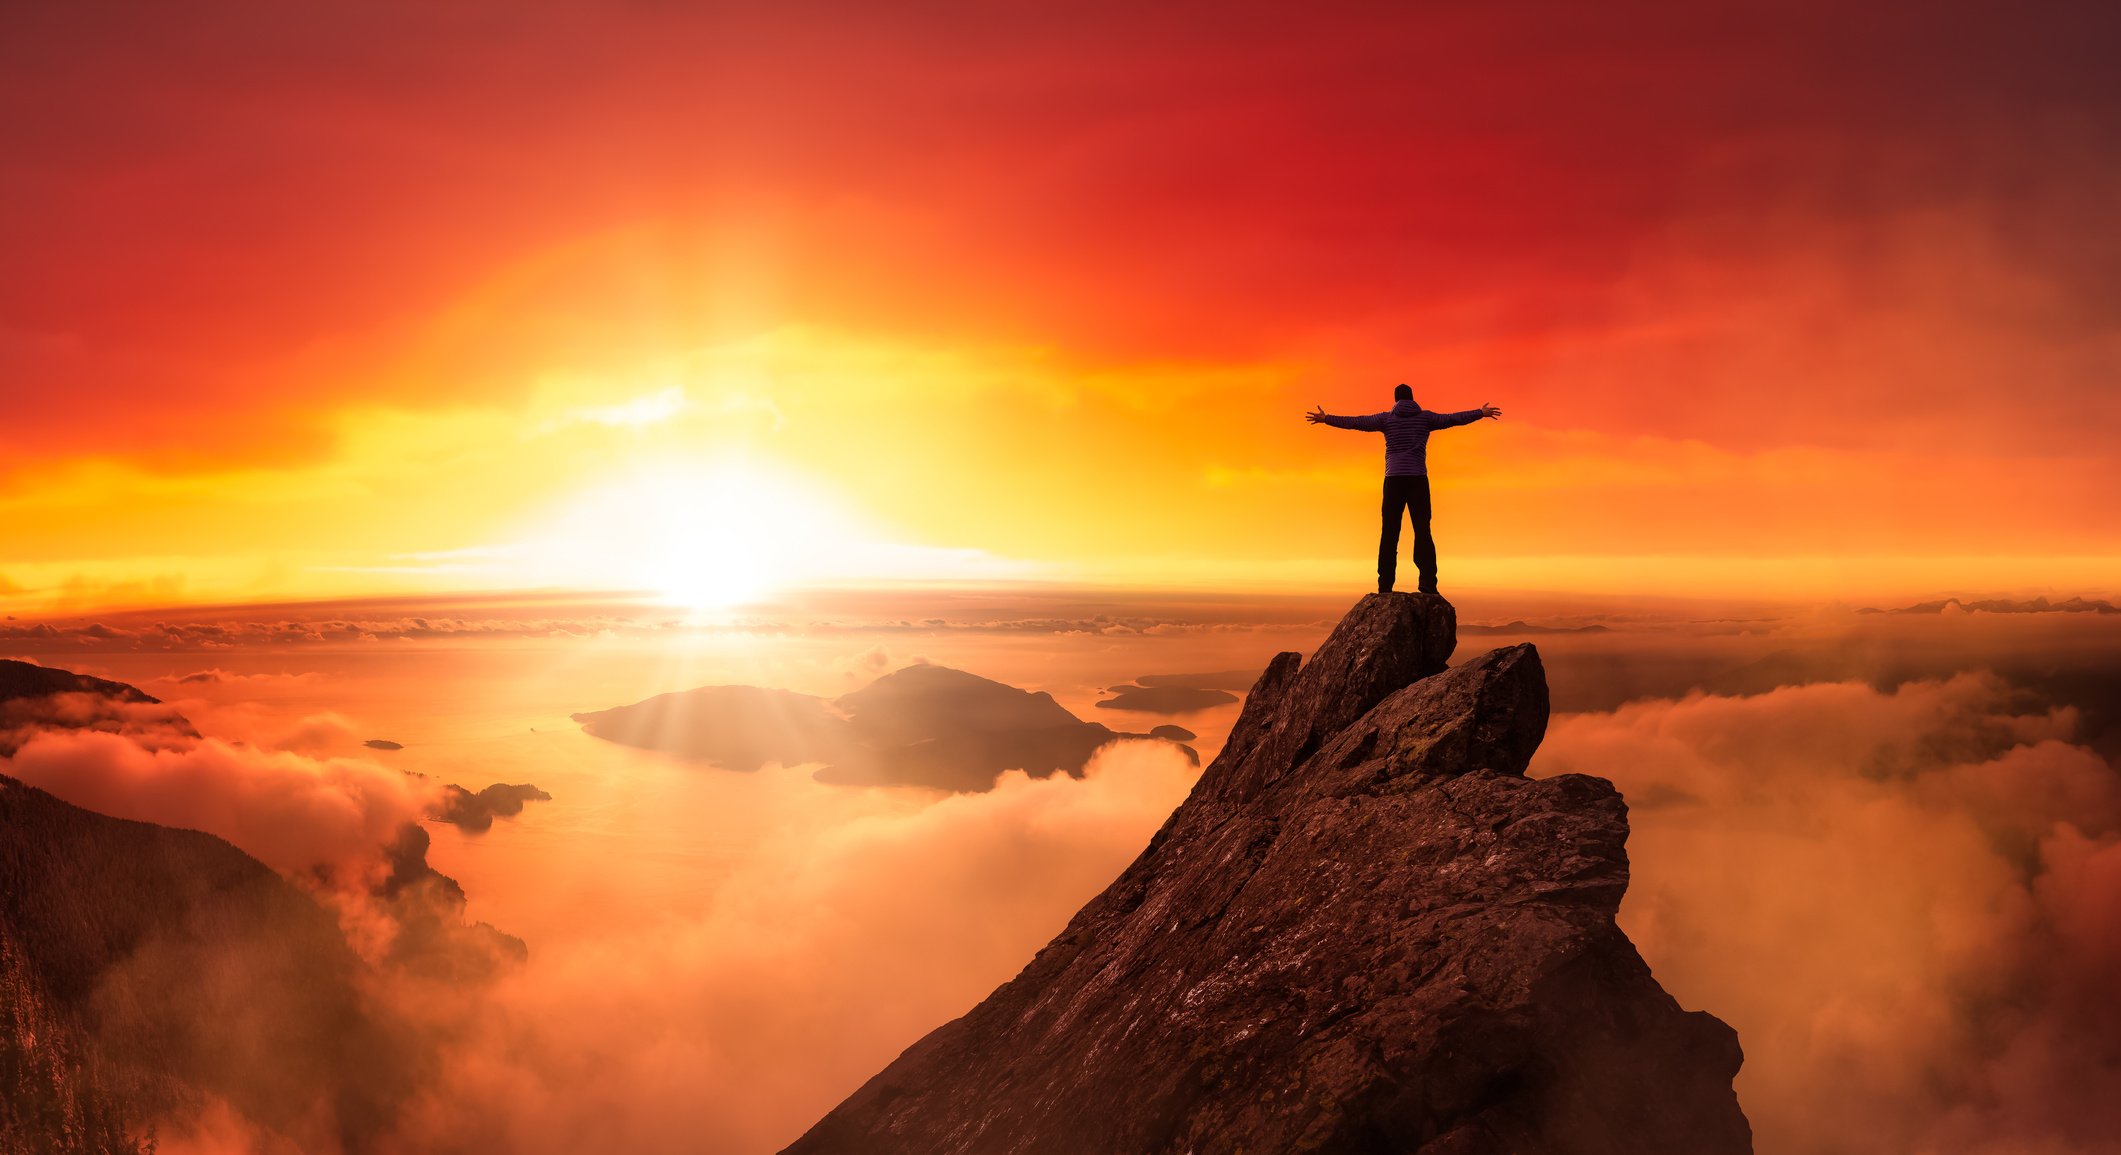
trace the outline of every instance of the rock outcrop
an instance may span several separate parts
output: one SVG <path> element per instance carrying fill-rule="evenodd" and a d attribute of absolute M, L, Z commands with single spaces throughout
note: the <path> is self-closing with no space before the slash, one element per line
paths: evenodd
<path fill-rule="evenodd" d="M 453 783 L 444 786 L 441 806 L 429 816 L 471 832 L 483 832 L 490 829 L 496 818 L 510 818 L 520 814 L 527 803 L 533 801 L 551 801 L 551 795 L 533 784 L 517 784 L 495 783 L 475 792 Z"/>
<path fill-rule="evenodd" d="M 921 1039 L 787 1149 L 789 1155 L 1049 1155 L 1244 1152 L 1712 1155 L 1750 1151 L 1750 1131 L 1731 1086 L 1742 1057 L 1733 1031 L 1710 1015 L 1680 1008 L 1613 921 L 1627 882 L 1625 805 L 1609 782 L 1585 776 L 1523 777 L 1547 722 L 1548 694 L 1536 649 L 1513 645 L 1445 671 L 1455 639 L 1452 607 L 1431 595 L 1366 596 L 1307 664 L 1285 652 L 1261 675 L 1224 750 L 1137 860 L 1014 978 L 967 1014 Z"/>

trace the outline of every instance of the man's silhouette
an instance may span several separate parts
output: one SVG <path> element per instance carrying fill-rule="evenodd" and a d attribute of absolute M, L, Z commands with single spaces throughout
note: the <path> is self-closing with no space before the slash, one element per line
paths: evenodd
<path fill-rule="evenodd" d="M 1402 512 L 1410 516 L 1415 529 L 1414 559 L 1420 574 L 1419 591 L 1431 594 L 1437 593 L 1437 560 L 1431 529 L 1431 500 L 1426 469 L 1426 443 L 1432 430 L 1464 425 L 1486 417 L 1500 419 L 1501 411 L 1490 404 L 1474 410 L 1445 414 L 1424 410 L 1414 401 L 1409 385 L 1401 384 L 1395 388 L 1393 409 L 1372 415 L 1348 417 L 1329 415 L 1320 407 L 1305 416 L 1309 423 L 1385 433 L 1386 465 L 1383 487 L 1382 520 L 1378 557 L 1378 591 L 1391 592 L 1396 578 L 1396 558 Z"/>

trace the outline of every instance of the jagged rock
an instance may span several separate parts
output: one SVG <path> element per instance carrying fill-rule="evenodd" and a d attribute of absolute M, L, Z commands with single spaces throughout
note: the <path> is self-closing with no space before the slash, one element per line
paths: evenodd
<path fill-rule="evenodd" d="M 1431 595 L 1366 596 L 1307 664 L 1283 653 L 1261 675 L 1224 750 L 1138 859 L 1019 974 L 966 1015 L 923 1038 L 787 1149 L 789 1155 L 1053 1155 L 1303 1151 L 1451 1155 L 1656 1153 L 1715 1155 L 1750 1151 L 1749 1129 L 1730 1085 L 1741 1058 L 1734 1032 L 1710 1015 L 1681 1010 L 1613 922 L 1627 882 L 1625 805 L 1608 782 L 1584 776 L 1523 778 L 1549 713 L 1543 670 L 1532 645 L 1504 648 L 1442 673 L 1454 643 L 1452 607 Z"/>

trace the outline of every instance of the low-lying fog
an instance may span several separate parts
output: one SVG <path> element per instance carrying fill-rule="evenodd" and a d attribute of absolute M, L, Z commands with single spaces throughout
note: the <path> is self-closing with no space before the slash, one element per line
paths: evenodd
<path fill-rule="evenodd" d="M 130 682 L 176 706 L 219 751 L 118 756 L 108 747 L 25 746 L 3 769 L 88 806 L 122 791 L 151 819 L 154 777 L 179 774 L 191 794 L 227 792 L 218 820 L 178 813 L 266 859 L 370 806 L 377 768 L 458 784 L 533 783 L 552 795 L 478 833 L 431 821 L 433 865 L 463 882 L 472 915 L 528 941 L 529 962 L 433 1017 L 446 1061 L 402 1123 L 407 1149 L 772 1151 L 910 1043 L 1005 980 L 1136 853 L 1199 773 L 1174 742 L 1119 742 L 1093 756 L 1082 778 L 1005 773 L 988 792 L 825 785 L 804 764 L 737 771 L 589 737 L 569 716 L 706 685 L 750 685 L 833 699 L 913 663 L 935 663 L 1050 696 L 1079 719 L 1129 733 L 1175 724 L 1211 759 L 1237 716 L 1234 702 L 1174 716 L 1098 708 L 1114 688 L 1147 676 L 1257 671 L 1278 650 L 1312 650 L 1353 598 L 1176 599 L 1038 591 L 1014 595 L 908 592 L 814 599 L 722 621 L 681 622 L 626 604 L 349 605 L 0 625 L 0 653 Z M 1520 640 L 1540 645 L 1557 713 L 1532 772 L 1610 776 L 1632 804 L 1634 882 L 1621 919 L 1669 991 L 1737 1026 L 1748 1055 L 1737 1086 L 1766 1152 L 2097 1152 L 2121 1129 L 2121 1024 L 2105 987 L 2121 967 L 2121 782 L 2113 768 L 2121 616 L 2082 613 L 1858 615 L 1852 609 L 1475 595 L 1460 600 L 1460 658 Z M 165 1129 L 164 1151 L 250 1143 L 242 1122 L 212 1110 Z"/>

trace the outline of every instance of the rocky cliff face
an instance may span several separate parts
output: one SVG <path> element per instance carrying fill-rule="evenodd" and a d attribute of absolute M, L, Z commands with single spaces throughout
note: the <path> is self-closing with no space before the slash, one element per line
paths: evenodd
<path fill-rule="evenodd" d="M 416 1057 L 401 1028 L 360 994 L 361 966 L 331 914 L 304 892 L 217 837 L 94 814 L 0 774 L 0 1152 L 138 1151 L 149 1122 L 210 1092 L 308 1150 L 370 1151 L 413 1086 Z"/>
<path fill-rule="evenodd" d="M 524 954 L 524 944 L 482 923 L 466 924 L 462 888 L 426 863 L 427 831 L 409 823 L 386 853 L 390 873 L 372 890 L 373 909 L 397 925 L 380 969 L 350 948 L 338 919 L 311 889 L 281 876 L 217 836 L 95 814 L 7 775 L 17 743 L 49 729 L 92 728 L 123 734 L 151 731 L 157 740 L 196 734 L 184 719 L 134 687 L 22 662 L 0 661 L 0 1155 L 132 1155 L 156 1149 L 150 1129 L 160 1118 L 192 1112 L 210 1095 L 302 1151 L 387 1151 L 398 1113 L 432 1060 L 431 1045 L 394 1006 L 374 996 L 383 975 L 400 973 L 457 984 L 484 981 Z M 504 809 L 543 794 L 530 786 L 498 786 L 476 795 L 451 785 L 449 798 Z"/>
<path fill-rule="evenodd" d="M 1261 676 L 1226 747 L 1139 858 L 1018 975 L 963 1017 L 924 1037 L 788 1148 L 789 1155 L 995 1153 L 1418 1152 L 1433 1155 L 1750 1152 L 1750 1132 L 1730 1084 L 1742 1058 L 1734 1032 L 1709 1014 L 1685 1011 L 1664 991 L 1613 920 L 1627 883 L 1625 804 L 1607 781 L 1578 775 L 1533 781 L 1522 774 L 1547 724 L 1547 689 L 1536 649 L 1520 644 L 1445 670 L 1455 639 L 1453 610 L 1438 597 L 1390 593 L 1363 598 L 1308 664 L 1282 653 Z"/>

